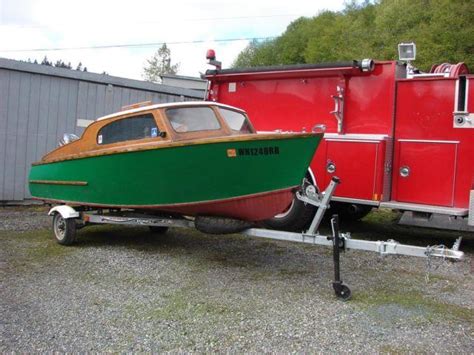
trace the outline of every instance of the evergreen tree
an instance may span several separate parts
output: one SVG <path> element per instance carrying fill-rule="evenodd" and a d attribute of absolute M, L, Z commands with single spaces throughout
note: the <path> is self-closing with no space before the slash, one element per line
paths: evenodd
<path fill-rule="evenodd" d="M 147 64 L 143 70 L 143 78 L 148 81 L 161 83 L 161 75 L 166 74 L 176 74 L 179 67 L 179 63 L 171 65 L 171 52 L 165 42 L 161 48 L 157 50 L 153 56 L 149 59 L 147 59 Z"/>
<path fill-rule="evenodd" d="M 39 64 L 49 66 L 53 66 L 55 67 L 69 69 L 73 69 L 71 62 L 67 63 L 60 59 L 56 60 L 53 64 L 53 62 L 48 60 L 47 56 L 46 55 L 40 63 L 35 59 L 33 63 L 29 57 L 27 61 L 28 63 Z M 80 61 L 78 65 L 75 69 L 81 71 L 86 71 L 87 73 L 87 67 L 82 68 L 82 64 Z"/>
<path fill-rule="evenodd" d="M 42 65 L 51 66 L 53 65 L 52 62 L 48 61 L 47 56 L 45 56 L 42 61 L 41 64 Z"/>

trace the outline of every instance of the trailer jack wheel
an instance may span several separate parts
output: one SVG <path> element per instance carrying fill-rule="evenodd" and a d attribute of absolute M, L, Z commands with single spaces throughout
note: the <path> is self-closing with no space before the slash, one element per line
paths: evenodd
<path fill-rule="evenodd" d="M 352 295 L 349 287 L 343 283 L 339 281 L 335 281 L 334 283 L 333 281 L 333 286 L 335 293 L 336 297 L 344 301 L 346 301 L 350 299 Z"/>

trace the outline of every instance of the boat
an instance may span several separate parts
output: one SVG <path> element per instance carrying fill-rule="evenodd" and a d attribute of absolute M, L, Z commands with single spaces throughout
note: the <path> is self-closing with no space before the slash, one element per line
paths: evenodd
<path fill-rule="evenodd" d="M 86 128 L 81 137 L 65 136 L 60 146 L 32 165 L 29 177 L 29 187 L 32 197 L 52 204 L 61 204 L 94 209 L 129 209 L 178 214 L 186 216 L 214 216 L 231 218 L 246 221 L 260 221 L 271 218 L 289 207 L 294 196 L 294 192 L 300 185 L 323 134 L 319 132 L 275 132 L 257 133 L 245 112 L 237 108 L 212 102 L 182 102 L 163 104 L 140 103 L 130 106 L 119 112 L 99 118 Z"/>

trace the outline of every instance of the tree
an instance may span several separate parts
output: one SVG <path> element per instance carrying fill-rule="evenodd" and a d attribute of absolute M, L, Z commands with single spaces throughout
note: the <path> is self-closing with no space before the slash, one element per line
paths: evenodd
<path fill-rule="evenodd" d="M 29 58 L 25 61 L 29 63 L 42 65 L 60 68 L 68 69 L 72 70 L 73 68 L 71 62 L 66 62 L 60 59 L 56 60 L 54 63 L 48 59 L 46 55 L 40 63 L 36 59 L 33 61 Z M 87 67 L 82 67 L 82 63 L 80 61 L 75 70 L 87 72 Z M 106 72 L 103 73 L 107 74 Z"/>
<path fill-rule="evenodd" d="M 161 83 L 161 75 L 166 74 L 176 74 L 179 67 L 179 63 L 171 65 L 171 52 L 165 42 L 161 48 L 157 50 L 153 56 L 149 59 L 147 59 L 147 65 L 144 67 L 143 78 L 148 81 Z"/>
<path fill-rule="evenodd" d="M 68 69 L 72 69 L 72 66 L 70 62 L 66 64 L 65 62 L 61 60 L 57 60 L 55 64 L 53 65 L 56 67 L 58 67 Z"/>
<path fill-rule="evenodd" d="M 277 60 L 275 48 L 276 46 L 274 41 L 268 40 L 261 42 L 254 40 L 238 55 L 236 60 L 232 66 L 245 67 L 261 66 L 265 66 L 273 64 L 279 64 Z"/>
<path fill-rule="evenodd" d="M 42 61 L 41 64 L 41 65 L 52 66 L 53 66 L 53 63 L 49 61 L 48 62 L 47 56 L 45 56 Z"/>
<path fill-rule="evenodd" d="M 414 64 L 422 70 L 429 70 L 432 64 L 465 62 L 472 70 L 474 66 L 474 13 L 471 0 L 367 0 L 363 1 L 351 0 L 345 3 L 345 8 L 340 12 L 325 11 L 311 18 L 305 17 L 300 18 L 290 24 L 282 35 L 270 41 L 250 43 L 239 55 L 232 67 L 242 67 L 277 64 L 311 63 L 370 58 L 385 60 L 397 59 L 397 43 L 414 41 L 417 45 L 417 58 Z"/>

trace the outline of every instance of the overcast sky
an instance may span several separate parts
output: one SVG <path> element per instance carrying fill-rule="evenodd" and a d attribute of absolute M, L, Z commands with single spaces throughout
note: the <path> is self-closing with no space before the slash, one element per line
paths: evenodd
<path fill-rule="evenodd" d="M 45 54 L 52 62 L 61 59 L 76 66 L 80 60 L 91 71 L 141 80 L 144 64 L 161 45 L 121 48 L 93 49 L 73 49 L 57 51 L 13 51 L 22 50 L 57 48 L 70 48 L 112 45 L 157 43 L 166 42 L 170 48 L 173 63 L 180 63 L 179 75 L 197 76 L 207 68 L 205 57 L 206 50 L 212 48 L 216 50 L 218 59 L 222 61 L 224 67 L 228 67 L 249 41 L 244 40 L 220 42 L 215 40 L 279 36 L 290 22 L 301 16 L 314 16 L 324 9 L 342 10 L 344 0 L 296 0 L 288 1 L 266 0 L 239 0 L 229 1 L 199 0 L 169 0 L 165 1 L 137 0 L 120 1 L 116 0 L 83 0 L 79 1 L 57 0 L 0 0 L 0 57 L 23 60 L 31 59 L 41 61 Z"/>

